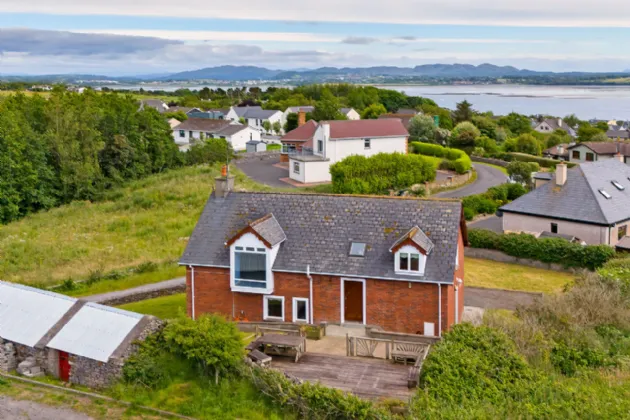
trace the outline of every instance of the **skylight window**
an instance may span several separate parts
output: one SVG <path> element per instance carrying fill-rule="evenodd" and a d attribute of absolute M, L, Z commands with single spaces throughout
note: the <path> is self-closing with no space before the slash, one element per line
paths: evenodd
<path fill-rule="evenodd" d="M 363 257 L 365 256 L 366 244 L 357 242 L 352 242 L 351 245 L 350 252 L 349 256 Z"/>
<path fill-rule="evenodd" d="M 612 197 L 611 195 L 604 190 L 602 189 L 598 189 L 599 193 L 607 199 L 611 199 Z"/>
<path fill-rule="evenodd" d="M 611 181 L 612 185 L 616 187 L 619 190 L 623 191 L 625 188 L 625 187 L 616 181 Z"/>

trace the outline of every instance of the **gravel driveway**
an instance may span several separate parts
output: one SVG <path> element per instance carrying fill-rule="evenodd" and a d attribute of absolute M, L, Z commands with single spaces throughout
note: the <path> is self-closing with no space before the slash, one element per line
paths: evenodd
<path fill-rule="evenodd" d="M 4 396 L 0 396 L 0 419 L 5 420 L 11 420 L 15 419 L 23 420 L 27 419 L 32 420 L 89 420 L 93 418 L 66 408 L 59 408 L 24 400 L 15 400 Z"/>
<path fill-rule="evenodd" d="M 432 197 L 451 198 L 459 198 L 476 194 L 480 194 L 486 191 L 490 188 L 501 184 L 507 181 L 508 177 L 501 171 L 493 167 L 481 164 L 474 163 L 473 166 L 477 172 L 477 180 L 471 184 L 455 190 L 447 191 L 433 195 Z"/>

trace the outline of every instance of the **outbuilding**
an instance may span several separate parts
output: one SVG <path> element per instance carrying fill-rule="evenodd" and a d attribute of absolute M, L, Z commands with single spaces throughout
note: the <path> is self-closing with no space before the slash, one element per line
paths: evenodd
<path fill-rule="evenodd" d="M 105 306 L 26 286 L 0 281 L 0 372 L 9 372 L 15 370 L 27 376 L 51 375 L 68 382 L 95 388 L 106 387 L 120 377 L 124 363 L 136 350 L 137 343 L 161 328 L 163 322 L 156 318 Z"/>

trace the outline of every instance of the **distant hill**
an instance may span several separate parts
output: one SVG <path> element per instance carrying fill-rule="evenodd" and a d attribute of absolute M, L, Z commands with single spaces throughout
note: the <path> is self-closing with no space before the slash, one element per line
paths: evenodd
<path fill-rule="evenodd" d="M 194 80 L 207 79 L 233 81 L 240 80 L 269 80 L 273 78 L 282 71 L 268 69 L 254 66 L 220 66 L 218 67 L 212 67 L 172 74 L 161 78 L 164 80 Z"/>

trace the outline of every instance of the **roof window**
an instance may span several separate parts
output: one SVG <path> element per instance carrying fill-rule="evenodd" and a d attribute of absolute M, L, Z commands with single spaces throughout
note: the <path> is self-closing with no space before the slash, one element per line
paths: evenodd
<path fill-rule="evenodd" d="M 613 197 L 603 189 L 598 189 L 599 193 L 607 199 L 611 199 Z"/>
<path fill-rule="evenodd" d="M 625 188 L 625 187 L 616 181 L 612 180 L 614 181 L 611 181 L 612 185 L 616 187 L 619 190 L 623 191 Z"/>
<path fill-rule="evenodd" d="M 352 256 L 359 257 L 363 257 L 365 256 L 366 244 L 357 242 L 353 242 L 352 241 L 349 255 Z"/>

